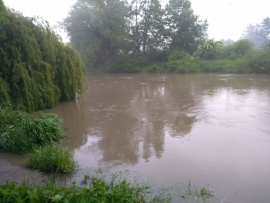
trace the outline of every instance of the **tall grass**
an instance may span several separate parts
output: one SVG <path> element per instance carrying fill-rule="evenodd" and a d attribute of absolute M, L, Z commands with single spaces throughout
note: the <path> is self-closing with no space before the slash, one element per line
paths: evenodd
<path fill-rule="evenodd" d="M 19 111 L 15 111 L 7 108 L 0 108 L 0 152 L 8 152 L 22 154 L 29 152 L 33 150 L 35 146 L 39 146 L 44 145 L 55 142 L 61 140 L 65 136 L 63 128 L 61 119 L 53 114 L 45 114 L 41 115 L 37 118 L 33 118 L 30 114 L 23 112 Z"/>
<path fill-rule="evenodd" d="M 64 202 L 75 203 L 79 202 L 96 203 L 158 203 L 181 202 L 204 203 L 217 202 L 219 201 L 213 201 L 213 192 L 207 188 L 196 189 L 195 191 L 190 188 L 190 185 L 183 191 L 176 187 L 164 188 L 160 188 L 160 186 L 154 185 L 150 186 L 148 182 L 141 182 L 133 178 L 129 180 L 126 173 L 118 172 L 112 174 L 108 174 L 108 170 L 99 169 L 93 169 L 90 173 L 85 174 L 83 185 L 80 185 L 75 182 L 67 185 L 57 185 L 55 179 L 51 181 L 41 185 L 37 182 L 33 183 L 29 182 L 25 182 L 21 184 L 13 183 L 0 184 L 0 202 L 10 203 L 11 202 L 40 202 L 44 203 L 59 202 Z"/>
<path fill-rule="evenodd" d="M 52 173 L 71 173 L 75 170 L 76 166 L 76 164 L 73 158 L 72 154 L 68 149 L 60 147 L 54 144 L 49 144 L 51 145 L 46 145 L 43 147 L 36 148 L 30 155 L 30 160 L 28 165 L 30 168 L 37 169 L 41 171 Z"/>

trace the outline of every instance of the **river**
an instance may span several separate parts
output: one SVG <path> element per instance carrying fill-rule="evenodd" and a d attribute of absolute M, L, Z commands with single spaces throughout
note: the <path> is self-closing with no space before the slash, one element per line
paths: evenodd
<path fill-rule="evenodd" d="M 171 184 L 178 182 L 186 183 L 190 181 L 198 187 L 208 187 L 214 190 L 216 198 L 223 202 L 252 203 L 256 202 L 265 203 L 270 201 L 270 80 L 270 75 L 239 75 L 205 74 L 115 74 L 111 75 L 88 75 L 88 89 L 82 97 L 75 101 L 59 103 L 55 108 L 43 111 L 57 114 L 64 120 L 65 130 L 68 136 L 62 144 L 74 151 L 74 156 L 80 168 L 109 166 L 116 170 L 129 170 L 148 180 L 161 181 Z"/>

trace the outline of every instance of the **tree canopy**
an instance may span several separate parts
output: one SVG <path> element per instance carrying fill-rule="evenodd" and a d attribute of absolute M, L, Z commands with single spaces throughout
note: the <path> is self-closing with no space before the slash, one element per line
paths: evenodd
<path fill-rule="evenodd" d="M 270 40 L 270 18 L 268 17 L 267 17 L 263 19 L 263 21 L 259 24 L 253 25 L 251 24 L 247 27 L 244 33 L 244 38 L 248 39 L 254 43 L 255 48 L 259 49 L 269 44 Z"/>
<path fill-rule="evenodd" d="M 29 111 L 38 109 L 42 109 L 52 107 L 61 100 L 67 100 L 74 99 L 76 95 L 82 93 L 84 89 L 84 68 L 83 63 L 78 52 L 71 47 L 62 43 L 59 37 L 50 27 L 46 21 L 35 18 L 28 18 L 14 11 L 7 10 L 5 15 L 6 21 L 1 21 L 0 26 L 0 102 L 10 104 L 17 108 Z"/>
<path fill-rule="evenodd" d="M 134 56 L 144 55 L 153 52 L 157 52 L 167 50 L 180 49 L 192 54 L 196 51 L 200 43 L 204 37 L 204 33 L 207 27 L 207 23 L 199 20 L 199 16 L 194 14 L 189 0 L 170 0 L 163 9 L 159 0 L 134 0 L 129 3 L 123 0 L 79 0 L 73 6 L 68 16 L 62 24 L 65 29 L 69 33 L 72 45 L 81 53 L 87 68 L 92 69 L 99 68 L 103 66 L 111 66 L 123 58 Z"/>

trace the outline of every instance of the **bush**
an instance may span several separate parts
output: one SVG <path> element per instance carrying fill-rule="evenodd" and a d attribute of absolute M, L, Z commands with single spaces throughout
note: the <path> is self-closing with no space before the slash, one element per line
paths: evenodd
<path fill-rule="evenodd" d="M 200 64 L 200 68 L 199 68 L 201 72 L 215 72 L 234 73 L 248 73 L 249 71 L 247 65 L 247 61 L 243 58 L 239 58 L 235 60 L 226 59 L 214 60 L 201 60 Z"/>
<path fill-rule="evenodd" d="M 28 166 L 33 169 L 37 169 L 41 171 L 52 173 L 71 173 L 75 171 L 76 165 L 72 154 L 68 149 L 60 147 L 54 144 L 50 144 L 52 145 L 47 145 L 41 148 L 41 147 L 34 149 L 34 151 L 30 154 L 30 158 Z"/>
<path fill-rule="evenodd" d="M 30 120 L 29 121 L 25 127 L 25 133 L 29 135 L 33 142 L 34 143 L 38 145 L 44 145 L 53 143 L 62 139 L 65 135 L 63 128 L 61 119 L 56 115 L 54 114 L 41 114 L 38 119 L 34 119 Z"/>
<path fill-rule="evenodd" d="M 181 50 L 173 50 L 169 56 L 168 55 L 168 60 L 169 60 L 166 65 L 167 72 L 178 73 L 187 73 L 196 72 L 198 69 L 198 59 L 195 58 L 191 56 L 186 52 Z"/>
<path fill-rule="evenodd" d="M 218 51 L 218 58 L 223 59 L 227 58 L 228 59 L 236 59 L 245 55 L 251 52 L 253 48 L 253 43 L 250 41 L 246 39 L 241 39 L 229 45 L 221 47 Z"/>
<path fill-rule="evenodd" d="M 149 66 L 145 69 L 146 72 L 151 73 L 159 73 L 163 72 L 163 70 L 162 66 L 155 64 L 153 64 Z"/>
<path fill-rule="evenodd" d="M 23 154 L 32 151 L 36 145 L 44 145 L 49 143 L 53 143 L 60 140 L 65 136 L 61 120 L 60 118 L 53 114 L 42 114 L 37 118 L 32 118 L 29 114 L 19 111 L 15 111 L 5 108 L 0 108 L 0 152 L 7 152 Z"/>
<path fill-rule="evenodd" d="M 252 52 L 248 57 L 247 55 L 248 66 L 251 73 L 270 73 L 270 48 L 267 48 Z"/>

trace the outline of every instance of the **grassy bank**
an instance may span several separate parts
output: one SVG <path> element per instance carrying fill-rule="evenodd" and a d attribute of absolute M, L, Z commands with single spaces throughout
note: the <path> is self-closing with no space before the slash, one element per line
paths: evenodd
<path fill-rule="evenodd" d="M 61 119 L 57 116 L 53 114 L 42 114 L 37 118 L 32 117 L 30 114 L 23 112 L 19 111 L 15 111 L 7 108 L 0 108 L 0 152 L 8 152 L 20 154 L 24 154 L 30 152 L 37 146 L 45 146 L 43 145 L 54 143 L 62 139 L 65 135 L 63 128 Z"/>
<path fill-rule="evenodd" d="M 107 203 L 158 203 L 181 202 L 194 202 L 192 203 L 210 202 L 213 197 L 213 192 L 207 188 L 201 188 L 194 191 L 190 191 L 190 185 L 183 190 L 176 186 L 165 188 L 158 188 L 151 186 L 145 182 L 141 183 L 133 179 L 129 180 L 125 178 L 125 174 L 120 172 L 112 174 L 109 177 L 103 174 L 105 170 L 101 169 L 92 170 L 93 173 L 87 175 L 85 174 L 83 179 L 79 184 L 74 182 L 70 184 L 60 185 L 53 181 L 44 184 L 25 182 L 21 184 L 11 182 L 13 183 L 0 184 L 0 202 L 10 203 L 11 202 L 19 202 L 23 203 L 30 202 L 40 202 L 44 203 L 48 202 L 67 202 L 71 203 L 75 202 L 100 203 L 100 202 Z"/>
<path fill-rule="evenodd" d="M 62 139 L 65 135 L 61 119 L 56 114 L 42 114 L 36 118 L 27 113 L 19 111 L 15 111 L 7 108 L 0 108 L 0 152 L 4 152 L 20 154 L 24 154 L 29 153 L 30 158 L 28 165 L 31 168 L 46 172 L 59 173 L 71 173 L 75 170 L 76 166 L 73 156 L 69 150 L 58 146 L 56 143 Z"/>

